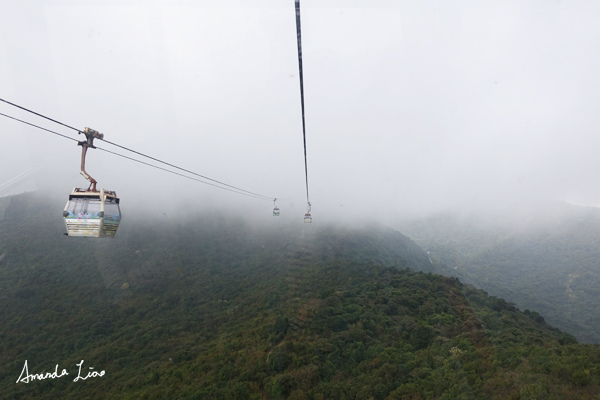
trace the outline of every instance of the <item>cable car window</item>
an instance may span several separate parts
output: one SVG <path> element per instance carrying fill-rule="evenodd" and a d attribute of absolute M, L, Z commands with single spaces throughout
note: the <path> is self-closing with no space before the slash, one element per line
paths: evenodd
<path fill-rule="evenodd" d="M 109 202 L 107 198 L 107 202 L 105 204 L 105 219 L 119 220 L 120 218 L 120 210 L 118 204 L 115 202 Z"/>
<path fill-rule="evenodd" d="M 76 218 L 84 219 L 95 218 L 99 218 L 98 214 L 101 210 L 101 201 L 98 199 L 77 198 L 69 201 L 69 205 L 67 206 L 67 210 L 69 213 L 69 217 Z"/>

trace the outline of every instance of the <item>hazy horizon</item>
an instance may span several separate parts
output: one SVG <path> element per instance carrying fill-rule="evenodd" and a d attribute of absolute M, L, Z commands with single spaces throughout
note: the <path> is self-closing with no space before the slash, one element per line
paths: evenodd
<path fill-rule="evenodd" d="M 600 35 L 600 5 L 590 1 L 545 3 L 510 1 L 499 3 L 468 1 L 433 3 L 356 0 L 352 2 L 301 0 L 301 7 L 309 182 L 313 220 L 394 219 L 449 210 L 502 209 L 505 205 L 542 201 L 563 201 L 584 205 L 600 205 L 600 189 L 594 178 L 600 163 L 597 153 L 598 54 L 592 50 Z M 240 0 L 158 3 L 57 1 L 14 3 L 0 5 L 0 73 L 7 78 L 0 83 L 0 97 L 80 129 L 90 127 L 104 133 L 106 139 L 242 189 L 277 198 L 283 215 L 293 213 L 301 220 L 306 206 L 294 1 L 261 0 L 250 5 Z M 88 186 L 79 173 L 80 148 L 73 142 L 0 116 L 0 196 L 30 190 L 49 191 L 67 197 L 72 188 Z M 269 214 L 273 203 L 236 195 L 96 150 L 88 152 L 88 172 L 106 189 L 118 191 L 124 208 L 194 202 Z M 81 140 L 74 132 L 0 102 L 1 112 Z M 133 154 L 97 140 L 97 146 L 139 159 Z"/>

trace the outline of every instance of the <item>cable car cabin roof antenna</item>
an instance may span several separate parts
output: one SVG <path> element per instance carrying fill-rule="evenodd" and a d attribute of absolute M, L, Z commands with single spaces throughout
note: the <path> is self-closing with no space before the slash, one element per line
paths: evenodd
<path fill-rule="evenodd" d="M 117 196 L 116 192 L 103 189 L 96 190 L 97 181 L 85 171 L 85 160 L 88 148 L 95 148 L 93 144 L 94 137 L 101 140 L 105 137 L 102 133 L 86 127 L 84 131 L 78 133 L 85 133 L 86 141 L 78 141 L 78 146 L 82 146 L 81 167 L 81 173 L 90 183 L 88 189 L 74 188 L 65 207 L 63 214 L 67 231 L 66 235 L 70 236 L 91 237 L 114 237 L 118 228 L 121 218 L 121 214 L 119 205 L 120 200 Z"/>

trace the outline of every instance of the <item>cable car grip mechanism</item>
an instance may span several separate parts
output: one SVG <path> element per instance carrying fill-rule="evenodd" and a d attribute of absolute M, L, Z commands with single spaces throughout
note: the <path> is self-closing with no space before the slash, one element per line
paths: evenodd
<path fill-rule="evenodd" d="M 104 136 L 103 134 L 93 129 L 86 127 L 83 132 L 81 131 L 77 132 L 80 134 L 82 133 L 86 135 L 86 140 L 77 142 L 77 146 L 82 146 L 81 170 L 81 174 L 90 182 L 90 186 L 88 187 L 88 191 L 96 192 L 97 191 L 96 187 L 97 181 L 92 177 L 85 171 L 85 159 L 87 152 L 87 148 L 96 148 L 93 144 L 94 137 L 95 138 L 102 140 Z"/>

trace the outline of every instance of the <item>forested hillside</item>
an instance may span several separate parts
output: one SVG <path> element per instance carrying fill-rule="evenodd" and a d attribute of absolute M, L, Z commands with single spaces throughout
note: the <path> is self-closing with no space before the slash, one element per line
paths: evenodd
<path fill-rule="evenodd" d="M 435 264 L 444 265 L 456 271 L 466 281 L 517 304 L 522 309 L 528 308 L 539 312 L 552 324 L 574 335 L 581 341 L 600 343 L 600 233 L 600 209 L 562 204 L 554 204 L 530 211 L 519 218 L 507 218 L 502 222 L 481 218 L 463 218 L 447 214 L 403 224 L 402 229 L 428 251 Z"/>
<path fill-rule="evenodd" d="M 185 219 L 124 219 L 114 241 L 63 237 L 61 203 L 32 193 L 4 200 L 0 213 L 0 276 L 0 385 L 4 399 L 158 398 L 176 399 L 471 399 L 591 399 L 600 395 L 600 349 L 595 345 L 579 345 L 573 337 L 547 325 L 537 312 L 519 312 L 513 305 L 452 278 L 421 272 L 433 268 L 426 254 L 402 234 L 372 224 L 361 228 L 322 227 L 287 224 L 271 219 L 259 223 L 226 214 L 192 215 Z M 27 359 L 30 374 L 67 370 L 68 377 L 16 383 Z M 85 371 L 105 371 L 104 375 L 74 382 L 82 359 Z"/>

